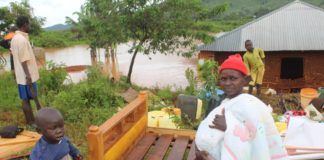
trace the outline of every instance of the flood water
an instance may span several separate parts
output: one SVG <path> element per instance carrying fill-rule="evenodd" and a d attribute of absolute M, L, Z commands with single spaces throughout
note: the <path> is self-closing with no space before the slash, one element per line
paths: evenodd
<path fill-rule="evenodd" d="M 147 87 L 152 87 L 156 86 L 161 87 L 170 86 L 185 87 L 188 83 L 185 77 L 185 69 L 190 68 L 196 70 L 197 58 L 190 58 L 190 59 L 175 55 L 165 55 L 159 54 L 147 56 L 139 53 L 136 58 L 133 70 L 132 78 L 132 82 L 140 86 Z M 87 46 L 76 46 L 60 49 L 45 49 L 46 61 L 52 61 L 56 63 L 62 63 L 67 66 L 82 65 L 91 65 L 90 50 Z M 123 75 L 127 75 L 132 55 L 128 53 L 129 47 L 130 49 L 130 44 L 120 44 L 117 49 L 117 54 L 120 73 L 121 71 Z M 87 77 L 84 71 L 83 72 L 69 73 L 70 76 L 73 82 L 77 82 Z M 104 62 L 104 51 L 101 49 L 99 52 L 101 53 L 99 59 Z M 5 54 L 5 57 L 8 61 L 6 68 L 8 71 L 10 67 L 9 60 L 9 56 Z"/>

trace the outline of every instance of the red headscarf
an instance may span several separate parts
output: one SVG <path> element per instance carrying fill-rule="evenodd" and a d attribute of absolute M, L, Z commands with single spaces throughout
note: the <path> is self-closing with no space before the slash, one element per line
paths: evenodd
<path fill-rule="evenodd" d="M 246 76 L 248 75 L 248 70 L 244 63 L 240 54 L 234 54 L 236 55 L 232 55 L 227 58 L 229 59 L 226 59 L 220 67 L 220 73 L 225 69 L 231 69 L 239 71 Z"/>

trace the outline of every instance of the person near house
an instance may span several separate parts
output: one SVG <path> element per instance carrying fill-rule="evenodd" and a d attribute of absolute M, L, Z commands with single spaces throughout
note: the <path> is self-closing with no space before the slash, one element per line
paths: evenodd
<path fill-rule="evenodd" d="M 32 109 L 30 102 L 31 99 L 37 99 L 37 84 L 36 82 L 39 78 L 39 74 L 35 56 L 29 40 L 28 34 L 30 30 L 30 23 L 28 17 L 24 16 L 19 16 L 16 21 L 16 24 L 18 28 L 18 31 L 16 31 L 16 35 L 12 38 L 11 43 L 11 50 L 13 57 L 15 69 L 16 81 L 18 85 L 19 96 L 22 100 L 22 107 L 26 120 L 27 124 L 36 127 L 34 123 L 34 117 Z M 39 106 L 36 107 L 39 108 Z"/>
<path fill-rule="evenodd" d="M 243 57 L 244 61 L 245 64 L 248 70 L 251 80 L 249 83 L 249 94 L 252 94 L 254 86 L 256 87 L 258 98 L 261 94 L 261 88 L 263 80 L 263 78 L 265 70 L 265 56 L 264 51 L 260 48 L 254 48 L 251 40 L 246 40 L 245 43 L 246 52 Z"/>
<path fill-rule="evenodd" d="M 249 81 L 248 70 L 239 54 L 231 55 L 220 67 L 220 85 L 225 92 L 226 98 L 222 101 L 220 106 L 211 111 L 205 119 L 200 124 L 196 133 L 195 144 L 196 142 L 196 160 L 217 160 L 246 159 L 286 159 L 287 153 L 277 130 L 271 114 L 271 109 L 260 100 L 252 95 L 243 93 L 243 88 Z"/>

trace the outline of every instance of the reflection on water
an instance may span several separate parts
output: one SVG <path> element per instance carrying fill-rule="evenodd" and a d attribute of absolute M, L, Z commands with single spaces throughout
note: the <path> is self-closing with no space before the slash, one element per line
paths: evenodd
<path fill-rule="evenodd" d="M 150 55 L 151 61 L 149 57 L 141 54 L 138 54 L 134 65 L 132 77 L 132 82 L 138 85 L 146 87 L 151 87 L 155 86 L 164 87 L 170 85 L 170 86 L 185 87 L 188 83 L 185 77 L 185 70 L 188 68 L 195 69 L 197 62 L 196 58 L 189 59 L 181 57 L 174 55 L 161 55 L 163 54 Z M 80 65 L 91 65 L 90 53 L 90 49 L 86 46 L 75 46 L 67 48 L 59 49 L 45 49 L 46 53 L 46 61 L 52 61 L 56 63 L 63 63 L 67 66 Z M 130 47 L 128 43 L 119 45 L 117 50 L 117 54 L 119 65 L 120 72 L 126 75 L 128 71 L 132 55 L 127 52 Z M 70 76 L 73 82 L 77 82 L 85 78 L 86 75 L 85 72 L 80 72 L 76 73 L 70 73 Z M 101 55 L 98 59 L 104 62 L 104 52 L 102 49 L 99 51 Z M 5 55 L 6 59 L 8 59 L 8 63 L 5 69 L 10 70 L 9 56 Z"/>

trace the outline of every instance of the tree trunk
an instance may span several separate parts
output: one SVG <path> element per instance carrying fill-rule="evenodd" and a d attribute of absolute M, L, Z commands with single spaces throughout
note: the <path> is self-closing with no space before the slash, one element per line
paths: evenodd
<path fill-rule="evenodd" d="M 105 49 L 105 58 L 103 66 L 103 73 L 108 76 L 110 75 L 110 53 L 111 55 L 110 50 L 110 49 L 111 48 L 107 47 Z"/>
<path fill-rule="evenodd" d="M 127 83 L 132 84 L 131 81 L 131 77 L 134 63 L 136 56 L 138 52 L 138 48 L 137 47 L 133 55 L 129 69 L 127 79 Z"/>
<path fill-rule="evenodd" d="M 128 73 L 127 79 L 127 83 L 132 84 L 131 81 L 131 76 L 132 72 L 135 59 L 137 54 L 139 50 L 139 47 L 138 46 L 142 46 L 144 44 L 145 40 L 145 38 L 143 38 L 143 41 L 142 39 L 138 45 L 137 44 L 137 48 L 136 48 L 132 58 Z"/>
<path fill-rule="evenodd" d="M 120 79 L 118 67 L 117 60 L 116 51 L 116 47 L 112 46 L 111 49 L 111 53 L 112 69 L 112 75 L 115 81 L 118 81 Z"/>
<path fill-rule="evenodd" d="M 90 48 L 91 62 L 92 66 L 96 66 L 97 64 L 97 60 L 96 49 L 92 47 Z"/>

